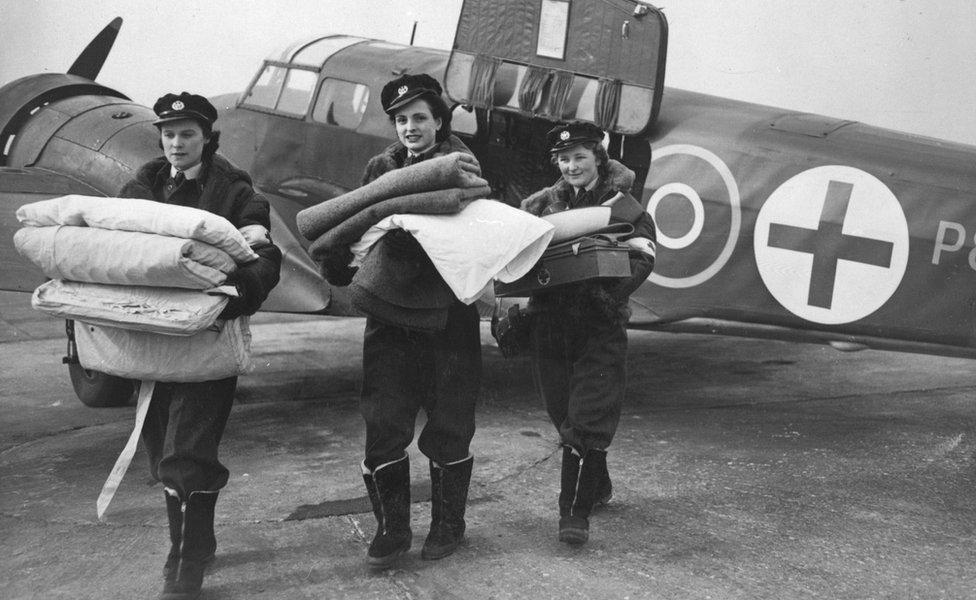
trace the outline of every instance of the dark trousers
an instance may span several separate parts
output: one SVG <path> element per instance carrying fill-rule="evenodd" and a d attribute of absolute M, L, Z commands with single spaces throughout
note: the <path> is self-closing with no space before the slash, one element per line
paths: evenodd
<path fill-rule="evenodd" d="M 216 491 L 225 486 L 230 472 L 218 459 L 218 447 L 232 407 L 237 377 L 192 383 L 157 382 L 142 431 L 142 438 L 149 457 L 151 475 L 166 486 L 175 490 L 185 499 L 193 491 Z"/>
<path fill-rule="evenodd" d="M 430 459 L 443 464 L 467 458 L 475 427 L 475 411 L 481 376 L 481 353 L 479 315 L 476 306 L 456 302 L 450 306 L 446 329 L 438 332 L 423 332 L 386 324 L 370 317 L 366 320 L 363 351 L 364 382 L 360 406 L 366 426 L 365 462 L 370 469 L 402 457 L 413 438 L 417 413 L 422 406 L 427 413 L 427 422 L 418 440 L 419 450 Z"/>
<path fill-rule="evenodd" d="M 571 319 L 559 313 L 545 312 L 533 316 L 532 337 L 532 363 L 534 383 L 544 402 L 551 420 L 559 432 L 562 442 L 583 451 L 591 449 L 606 450 L 612 441 L 619 421 L 626 381 L 626 359 L 627 337 L 625 322 L 602 319 Z"/>

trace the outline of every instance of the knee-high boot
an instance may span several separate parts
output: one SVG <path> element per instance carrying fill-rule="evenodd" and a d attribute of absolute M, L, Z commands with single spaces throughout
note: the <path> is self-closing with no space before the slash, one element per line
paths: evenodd
<path fill-rule="evenodd" d="M 184 502 L 174 490 L 167 489 L 167 507 L 170 520 L 171 543 L 175 542 L 176 549 L 171 548 L 164 570 L 164 586 L 160 600 L 193 600 L 199 597 L 206 568 L 214 558 L 216 547 L 213 520 L 218 491 L 192 491 Z M 175 522 L 178 509 L 178 528 Z"/>
<path fill-rule="evenodd" d="M 170 548 L 163 569 L 164 581 L 169 584 L 175 581 L 179 563 L 183 523 L 182 502 L 175 490 L 165 488 L 164 493 L 166 503 L 170 541 Z"/>
<path fill-rule="evenodd" d="M 613 497 L 613 488 L 611 479 L 604 459 L 603 464 L 604 468 L 601 474 L 596 487 L 594 508 L 601 507 L 609 504 Z"/>
<path fill-rule="evenodd" d="M 470 454 L 467 458 L 443 465 L 430 460 L 431 494 L 431 527 L 421 552 L 422 559 L 430 560 L 439 559 L 452 554 L 463 538 L 465 527 L 464 517 L 474 457 Z"/>
<path fill-rule="evenodd" d="M 559 523 L 559 540 L 574 545 L 583 544 L 588 540 L 589 524 L 588 518 L 596 500 L 597 488 L 603 475 L 606 471 L 606 451 L 591 449 L 582 454 L 571 446 L 565 444 L 562 461 L 561 489 L 559 499 L 560 518 Z"/>
<path fill-rule="evenodd" d="M 401 459 L 383 464 L 370 471 L 363 461 L 362 468 L 364 481 L 377 523 L 377 530 L 367 552 L 367 563 L 376 568 L 386 568 L 394 565 L 398 557 L 407 551 L 411 547 L 412 533 L 410 526 L 410 473 L 408 456 L 404 455 Z"/>

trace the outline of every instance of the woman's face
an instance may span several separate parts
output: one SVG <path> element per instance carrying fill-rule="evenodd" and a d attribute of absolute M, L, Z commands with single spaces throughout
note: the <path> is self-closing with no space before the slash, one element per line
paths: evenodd
<path fill-rule="evenodd" d="M 598 177 L 598 162 L 594 151 L 582 145 L 578 145 L 556 152 L 556 163 L 563 177 L 567 182 L 576 187 L 585 187 Z"/>
<path fill-rule="evenodd" d="M 442 120 L 434 117 L 428 104 L 424 99 L 418 98 L 395 112 L 394 117 L 394 122 L 398 138 L 403 145 L 414 153 L 420 153 L 432 147 L 436 142 L 436 135 L 442 124 Z"/>
<path fill-rule="evenodd" d="M 163 123 L 160 127 L 161 140 L 165 156 L 172 166 L 180 170 L 185 170 L 193 167 L 201 162 L 203 149 L 209 138 L 204 136 L 201 125 L 193 119 L 182 119 L 180 120 Z"/>

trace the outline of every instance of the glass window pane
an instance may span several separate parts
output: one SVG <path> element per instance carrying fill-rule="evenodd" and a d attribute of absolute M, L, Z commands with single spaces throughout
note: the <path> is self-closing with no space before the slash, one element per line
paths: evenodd
<path fill-rule="evenodd" d="M 290 69 L 287 76 L 285 85 L 278 102 L 277 107 L 279 111 L 297 115 L 304 115 L 307 111 L 318 76 L 316 72 L 294 69 Z"/>
<path fill-rule="evenodd" d="M 266 66 L 244 100 L 245 104 L 258 106 L 266 108 L 273 108 L 275 104 L 281 87 L 285 77 L 285 69 L 278 67 Z"/>
<path fill-rule="evenodd" d="M 324 81 L 321 87 L 312 116 L 315 121 L 351 129 L 355 129 L 361 122 L 369 100 L 369 88 L 365 85 L 329 78 Z"/>

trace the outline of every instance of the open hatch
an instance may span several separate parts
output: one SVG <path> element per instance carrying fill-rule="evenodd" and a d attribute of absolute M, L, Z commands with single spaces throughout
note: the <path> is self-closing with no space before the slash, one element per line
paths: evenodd
<path fill-rule="evenodd" d="M 608 131 L 626 135 L 638 135 L 650 129 L 657 117 L 663 89 L 667 40 L 667 22 L 661 10 L 633 0 L 465 0 L 460 14 L 456 36 L 445 77 L 445 91 L 454 101 L 476 108 L 512 112 L 549 121 L 587 120 Z"/>

